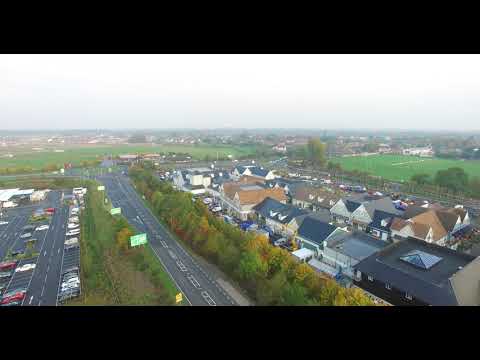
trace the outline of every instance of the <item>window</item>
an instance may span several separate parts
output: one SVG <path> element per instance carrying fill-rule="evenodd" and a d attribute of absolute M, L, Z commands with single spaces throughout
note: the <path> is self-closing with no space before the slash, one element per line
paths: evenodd
<path fill-rule="evenodd" d="M 405 298 L 409 300 L 412 300 L 412 295 L 408 294 L 410 293 L 405 293 Z"/>
<path fill-rule="evenodd" d="M 387 290 L 391 290 L 391 285 L 387 283 L 386 282 L 385 287 Z"/>
<path fill-rule="evenodd" d="M 369 275 L 368 278 L 368 280 L 373 282 L 373 277 Z"/>

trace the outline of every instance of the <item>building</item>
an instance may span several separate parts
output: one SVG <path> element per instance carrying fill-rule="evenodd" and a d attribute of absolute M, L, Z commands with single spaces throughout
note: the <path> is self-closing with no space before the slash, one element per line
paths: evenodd
<path fill-rule="evenodd" d="M 339 196 L 334 193 L 323 188 L 319 188 L 303 185 L 305 186 L 298 187 L 292 195 L 292 204 L 300 208 L 307 208 L 316 211 L 320 209 L 325 209 L 329 210 L 340 200 L 340 196 Z"/>
<path fill-rule="evenodd" d="M 307 248 L 314 252 L 314 257 L 317 258 L 321 255 L 323 248 L 324 241 L 328 240 L 329 237 L 336 232 L 343 231 L 335 226 L 312 217 L 307 217 L 303 219 L 302 223 L 298 229 L 296 237 L 296 241 L 300 248 Z"/>
<path fill-rule="evenodd" d="M 211 176 L 212 170 L 207 168 L 191 168 L 193 169 L 178 170 L 174 172 L 173 177 L 173 182 L 175 186 L 183 191 L 190 192 L 197 195 L 205 193 L 205 189 L 211 185 Z"/>
<path fill-rule="evenodd" d="M 123 155 L 119 155 L 118 158 L 118 163 L 121 164 L 129 164 L 138 161 L 139 158 L 138 155 L 132 154 L 127 154 Z"/>
<path fill-rule="evenodd" d="M 257 215 L 260 222 L 264 222 L 273 232 L 281 235 L 284 237 L 290 238 L 294 236 L 303 220 L 309 213 L 291 205 L 283 203 L 277 200 L 267 197 L 260 203 L 254 207 L 254 210 Z"/>
<path fill-rule="evenodd" d="M 236 166 L 233 170 L 231 176 L 236 180 L 245 175 L 254 177 L 259 178 L 265 180 L 271 180 L 275 179 L 275 175 L 274 175 L 273 171 L 256 166 L 250 166 L 246 165 L 248 166 Z"/>
<path fill-rule="evenodd" d="M 235 182 L 227 182 L 221 185 L 220 190 L 217 194 L 219 201 L 224 209 L 231 215 L 233 215 L 242 220 L 246 220 L 248 216 L 254 213 L 254 207 L 268 197 L 276 200 L 285 205 L 287 198 L 282 189 L 276 188 L 268 189 L 262 186 L 255 184 L 247 184 Z"/>
<path fill-rule="evenodd" d="M 366 258 L 376 253 L 388 245 L 386 242 L 374 238 L 362 232 L 347 232 L 339 229 L 339 231 L 336 231 L 323 242 L 322 250 L 320 253 L 319 260 L 322 264 L 322 269 L 330 268 L 327 273 L 338 275 L 342 274 L 352 279 L 354 278 L 354 266 Z"/>
<path fill-rule="evenodd" d="M 375 210 L 373 216 L 372 222 L 368 225 L 367 229 L 367 233 L 368 233 L 376 238 L 380 239 L 384 241 L 389 241 L 391 238 L 391 226 L 395 216 L 387 212 L 380 210 Z"/>
<path fill-rule="evenodd" d="M 480 305 L 480 259 L 470 255 L 462 253 L 440 246 L 413 238 L 394 243 L 375 253 L 361 261 L 355 266 L 355 285 L 393 305 L 418 305 L 445 306 L 468 305 Z"/>
<path fill-rule="evenodd" d="M 458 244 L 455 241 L 455 234 L 461 231 L 470 225 L 470 218 L 467 210 L 461 207 L 457 207 L 448 209 L 435 207 L 435 208 L 412 205 L 408 207 L 402 217 L 393 219 L 391 226 L 391 235 L 393 240 L 401 240 L 410 237 L 443 246 L 450 246 L 455 249 Z"/>
<path fill-rule="evenodd" d="M 408 148 L 402 150 L 402 154 L 405 155 L 410 155 L 424 157 L 432 157 L 434 154 L 433 148 L 429 146 L 428 147 L 424 147 Z"/>

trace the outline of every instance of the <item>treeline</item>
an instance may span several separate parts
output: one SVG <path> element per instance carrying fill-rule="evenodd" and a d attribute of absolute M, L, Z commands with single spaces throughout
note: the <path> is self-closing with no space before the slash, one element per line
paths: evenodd
<path fill-rule="evenodd" d="M 289 147 L 287 150 L 287 154 L 290 160 L 302 161 L 304 165 L 308 165 L 316 168 L 320 168 L 324 167 L 327 161 L 326 154 L 327 148 L 327 144 L 323 142 L 317 138 L 310 138 L 307 144 L 303 146 Z"/>
<path fill-rule="evenodd" d="M 306 264 L 296 262 L 287 251 L 270 245 L 266 237 L 244 232 L 211 215 L 207 208 L 199 201 L 193 202 L 190 194 L 173 190 L 170 185 L 155 178 L 152 173 L 137 166 L 129 172 L 138 189 L 150 203 L 156 214 L 179 238 L 190 246 L 193 250 L 221 268 L 227 274 L 238 282 L 259 305 L 374 305 L 360 289 L 348 289 L 340 287 L 337 283 L 330 279 L 322 277 Z"/>

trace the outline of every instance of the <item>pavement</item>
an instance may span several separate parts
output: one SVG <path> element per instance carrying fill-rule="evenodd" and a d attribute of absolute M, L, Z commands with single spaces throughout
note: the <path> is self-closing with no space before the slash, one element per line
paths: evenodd
<path fill-rule="evenodd" d="M 22 231 L 33 211 L 38 208 L 55 207 L 56 211 L 51 218 L 48 230 L 32 232 L 32 238 L 36 239 L 34 251 L 39 252 L 38 257 L 26 260 L 21 260 L 16 267 L 29 263 L 36 264 L 35 269 L 23 272 L 15 272 L 8 284 L 6 291 L 22 288 L 28 288 L 22 305 L 48 305 L 55 306 L 60 276 L 63 248 L 68 212 L 68 208 L 61 203 L 61 191 L 50 191 L 46 200 L 35 204 L 8 209 L 6 215 L 0 220 L 10 222 L 0 227 L 0 260 L 4 259 L 9 250 L 25 250 L 26 246 L 24 240 L 20 238 Z"/>
<path fill-rule="evenodd" d="M 106 193 L 112 203 L 112 207 L 121 207 L 122 213 L 133 227 L 142 233 L 146 233 L 149 244 L 157 257 L 178 287 L 189 305 L 198 306 L 235 306 L 239 305 L 227 292 L 223 286 L 217 281 L 218 277 L 194 259 L 156 218 L 142 200 L 133 187 L 128 177 L 116 174 L 110 174 L 96 178 L 106 186 Z"/>

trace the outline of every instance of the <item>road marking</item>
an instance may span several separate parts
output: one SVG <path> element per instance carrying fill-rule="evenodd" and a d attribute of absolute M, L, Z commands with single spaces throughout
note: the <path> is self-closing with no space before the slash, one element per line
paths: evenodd
<path fill-rule="evenodd" d="M 45 249 L 44 254 L 45 257 L 47 253 Z"/>
<path fill-rule="evenodd" d="M 33 300 L 33 296 L 32 295 L 29 302 L 29 306 L 31 304 Z"/>
<path fill-rule="evenodd" d="M 60 252 L 60 248 L 59 248 L 57 253 L 59 254 Z"/>

